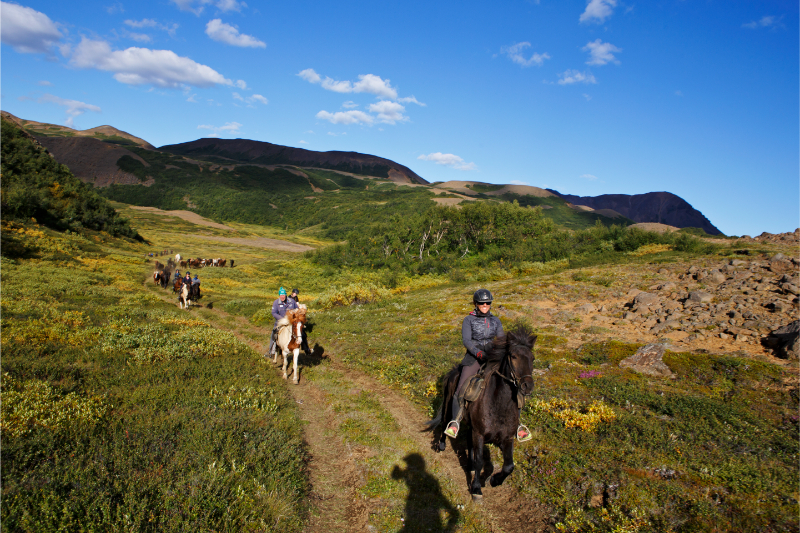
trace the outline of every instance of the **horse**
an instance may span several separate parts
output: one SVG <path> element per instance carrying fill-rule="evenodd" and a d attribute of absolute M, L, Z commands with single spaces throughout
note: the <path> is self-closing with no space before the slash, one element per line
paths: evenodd
<path fill-rule="evenodd" d="M 181 261 L 181 256 L 179 253 L 175 255 L 175 261 L 178 263 L 182 262 Z"/>
<path fill-rule="evenodd" d="M 288 356 L 290 352 L 293 353 L 294 368 L 293 369 L 293 378 L 294 384 L 298 384 L 299 379 L 298 366 L 298 358 L 301 346 L 303 328 L 306 321 L 306 313 L 307 309 L 304 304 L 300 304 L 298 309 L 289 310 L 284 318 L 280 319 L 277 324 L 278 331 L 276 343 L 277 348 L 280 349 L 283 355 L 283 378 L 288 379 L 287 372 Z M 272 361 L 277 363 L 277 349 Z"/>
<path fill-rule="evenodd" d="M 190 290 L 190 299 L 196 301 L 200 299 L 200 284 L 199 282 L 197 283 L 192 283 L 189 290 Z"/>
<path fill-rule="evenodd" d="M 170 270 L 168 269 L 165 270 L 161 272 L 160 285 L 162 289 L 166 289 L 169 283 L 172 274 Z"/>
<path fill-rule="evenodd" d="M 174 280 L 173 285 L 173 293 L 178 293 L 180 290 L 183 284 L 183 280 L 179 277 Z"/>
<path fill-rule="evenodd" d="M 191 304 L 190 285 L 184 283 L 180 290 L 178 298 L 179 307 L 182 309 L 186 309 L 188 310 Z"/>
<path fill-rule="evenodd" d="M 481 474 L 483 468 L 483 449 L 485 444 L 492 443 L 501 449 L 504 459 L 502 470 L 492 475 L 490 481 L 492 487 L 500 486 L 514 470 L 513 451 L 518 425 L 522 397 L 529 395 L 533 387 L 532 369 L 533 349 L 537 336 L 523 325 L 494 339 L 492 347 L 488 352 L 484 372 L 483 390 L 475 401 L 470 402 L 464 409 L 464 421 L 469 422 L 471 446 L 469 456 L 471 469 L 474 474 L 469 488 L 474 501 L 483 501 Z M 427 424 L 425 430 L 430 431 L 452 419 L 452 399 L 457 387 L 460 373 L 458 367 L 454 367 L 443 379 L 443 402 L 435 418 Z M 446 435 L 442 432 L 438 448 L 442 452 L 446 446 Z"/>
<path fill-rule="evenodd" d="M 155 272 L 154 270 L 153 276 L 154 284 L 158 285 L 161 281 L 162 273 L 160 270 L 156 270 Z"/>

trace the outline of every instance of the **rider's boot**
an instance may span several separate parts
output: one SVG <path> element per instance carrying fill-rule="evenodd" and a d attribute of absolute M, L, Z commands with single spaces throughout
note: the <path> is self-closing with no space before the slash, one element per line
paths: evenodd
<path fill-rule="evenodd" d="M 453 403 L 454 415 L 454 419 L 449 422 L 444 430 L 444 434 L 452 438 L 456 438 L 458 434 L 460 427 L 460 422 L 463 415 L 464 408 L 463 401 L 459 401 L 457 398 L 454 398 Z"/>
<path fill-rule="evenodd" d="M 277 328 L 276 328 L 272 331 L 270 347 L 267 355 L 275 355 L 276 351 L 275 349 L 276 339 Z"/>

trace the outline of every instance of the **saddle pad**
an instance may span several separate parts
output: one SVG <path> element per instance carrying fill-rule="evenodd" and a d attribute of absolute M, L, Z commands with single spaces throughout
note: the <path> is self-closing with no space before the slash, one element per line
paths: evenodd
<path fill-rule="evenodd" d="M 481 374 L 477 374 L 472 377 L 465 388 L 463 395 L 464 400 L 470 402 L 476 401 L 479 398 L 484 386 L 484 379 Z"/>

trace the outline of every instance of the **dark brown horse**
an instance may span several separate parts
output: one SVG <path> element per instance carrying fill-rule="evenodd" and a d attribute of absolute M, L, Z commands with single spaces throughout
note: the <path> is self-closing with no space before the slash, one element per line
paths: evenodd
<path fill-rule="evenodd" d="M 519 410 L 518 397 L 530 395 L 533 385 L 532 373 L 533 349 L 537 337 L 524 327 L 518 327 L 495 340 L 488 354 L 484 372 L 485 380 L 483 390 L 477 400 L 470 402 L 465 411 L 464 422 L 469 424 L 470 429 L 468 435 L 471 441 L 469 456 L 471 469 L 474 474 L 469 488 L 474 500 L 482 500 L 481 473 L 483 469 L 483 445 L 490 443 L 500 447 L 504 460 L 503 469 L 490 477 L 491 487 L 499 486 L 514 471 L 513 451 L 519 420 Z M 443 384 L 444 398 L 436 418 L 427 424 L 426 429 L 432 430 L 452 419 L 452 399 L 458 384 L 459 368 L 455 367 L 445 376 Z M 447 437 L 442 433 L 439 444 L 439 450 L 445 450 Z"/>

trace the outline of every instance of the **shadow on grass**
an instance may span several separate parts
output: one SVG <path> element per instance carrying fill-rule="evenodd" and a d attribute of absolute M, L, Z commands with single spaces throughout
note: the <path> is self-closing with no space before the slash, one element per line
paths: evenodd
<path fill-rule="evenodd" d="M 403 458 L 408 468 L 402 469 L 396 464 L 391 473 L 392 479 L 405 481 L 408 486 L 409 491 L 406 503 L 404 525 L 400 531 L 405 533 L 420 532 L 455 532 L 460 516 L 459 510 L 443 495 L 438 479 L 426 471 L 426 464 L 424 459 L 419 453 L 411 453 Z"/>

